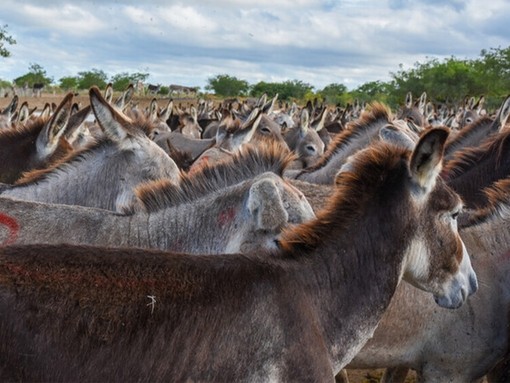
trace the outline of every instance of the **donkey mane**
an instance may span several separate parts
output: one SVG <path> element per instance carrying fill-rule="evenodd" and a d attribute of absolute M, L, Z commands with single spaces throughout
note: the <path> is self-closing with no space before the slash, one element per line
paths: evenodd
<path fill-rule="evenodd" d="M 0 131 L 0 140 L 13 141 L 19 141 L 21 137 L 33 135 L 38 135 L 42 129 L 44 125 L 48 120 L 41 117 L 38 117 L 32 120 L 28 120 L 26 124 L 22 125 L 16 125 L 16 127 L 12 129 L 5 129 Z"/>
<path fill-rule="evenodd" d="M 464 173 L 478 163 L 495 156 L 495 165 L 499 166 L 507 147 L 510 143 L 510 129 L 494 136 L 483 142 L 481 146 L 477 147 L 467 147 L 458 151 L 455 155 L 445 166 L 442 173 L 442 177 L 448 181 Z"/>
<path fill-rule="evenodd" d="M 328 146 L 328 149 L 316 164 L 303 170 L 303 173 L 313 172 L 325 166 L 336 153 L 340 151 L 358 137 L 362 135 L 376 122 L 380 120 L 387 122 L 391 121 L 393 118 L 390 109 L 385 105 L 378 102 L 371 103 L 370 109 L 363 112 L 357 120 L 349 122 L 344 130 L 334 136 L 334 137 Z"/>
<path fill-rule="evenodd" d="M 132 109 L 122 114 L 127 118 L 128 123 L 126 127 L 126 130 L 133 134 L 139 134 L 139 132 L 143 132 L 147 136 L 157 127 L 157 123 L 151 119 L 148 115 L 136 109 Z"/>
<path fill-rule="evenodd" d="M 477 133 L 481 126 L 487 125 L 491 125 L 494 121 L 491 117 L 487 116 L 482 116 L 474 122 L 464 128 L 456 135 L 452 137 L 446 142 L 445 147 L 445 152 L 447 153 L 456 148 L 460 146 L 461 147 L 465 142 L 469 140 L 472 135 Z"/>
<path fill-rule="evenodd" d="M 404 187 L 405 178 L 408 174 L 407 161 L 411 152 L 386 142 L 378 142 L 368 149 L 357 154 L 355 159 L 352 163 L 352 170 L 339 173 L 335 180 L 335 190 L 332 197 L 328 201 L 324 209 L 318 212 L 315 219 L 310 220 L 292 229 L 284 229 L 280 243 L 281 247 L 286 255 L 291 257 L 295 254 L 306 253 L 326 241 L 332 232 L 345 231 L 352 223 L 352 219 L 365 210 L 367 201 L 375 199 L 390 197 L 396 189 Z M 335 225 L 335 229 L 331 229 L 331 225 Z"/>
<path fill-rule="evenodd" d="M 205 195 L 231 185 L 237 184 L 266 172 L 272 172 L 282 177 L 284 169 L 295 159 L 294 154 L 284 150 L 277 142 L 267 146 L 253 145 L 248 144 L 244 146 L 230 157 L 226 159 L 213 164 L 206 163 L 195 172 L 191 174 L 181 173 L 179 186 L 169 180 L 163 179 L 146 183 L 139 186 L 135 189 L 135 193 L 147 211 L 152 212 L 190 202 Z"/>
<path fill-rule="evenodd" d="M 462 228 L 483 223 L 493 217 L 498 216 L 501 212 L 501 205 L 506 205 L 507 207 L 509 203 L 510 187 L 510 177 L 495 182 L 483 191 L 487 198 L 488 202 L 484 207 L 474 210 L 470 210 L 467 215 L 463 215 L 462 219 L 459 223 L 459 228 Z"/>
<path fill-rule="evenodd" d="M 14 185 L 25 186 L 46 180 L 49 177 L 59 171 L 65 172 L 68 167 L 73 163 L 85 160 L 88 155 L 93 152 L 109 146 L 113 143 L 109 138 L 103 137 L 91 142 L 86 146 L 81 149 L 71 152 L 59 160 L 55 162 L 50 166 L 46 168 L 33 170 L 25 173 L 23 175 Z"/>

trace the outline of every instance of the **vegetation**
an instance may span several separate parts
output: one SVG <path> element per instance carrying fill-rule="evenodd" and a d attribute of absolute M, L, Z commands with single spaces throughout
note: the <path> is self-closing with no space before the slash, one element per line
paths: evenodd
<path fill-rule="evenodd" d="M 32 88 L 34 84 L 40 84 L 49 85 L 53 82 L 52 78 L 47 76 L 46 71 L 42 66 L 36 63 L 31 63 L 29 66 L 29 72 L 26 74 L 15 79 L 14 78 L 14 82 L 17 86 L 22 87 L 28 86 L 28 87 Z"/>
<path fill-rule="evenodd" d="M 213 90 L 215 94 L 224 97 L 244 96 L 248 93 L 249 87 L 248 82 L 244 80 L 240 80 L 233 76 L 222 74 L 208 79 L 208 85 L 204 88 L 207 90 Z"/>
<path fill-rule="evenodd" d="M 510 93 L 510 46 L 506 48 L 499 47 L 481 51 L 480 56 L 474 60 L 460 59 L 452 56 L 443 60 L 432 58 L 422 62 L 417 62 L 410 68 L 399 67 L 397 71 L 390 73 L 391 79 L 387 81 L 369 81 L 350 91 L 343 83 L 332 83 L 319 90 L 315 90 L 313 86 L 296 79 L 279 82 L 261 82 L 251 85 L 245 80 L 226 74 L 222 74 L 209 78 L 205 90 L 211 92 L 220 97 L 243 97 L 247 96 L 258 97 L 265 93 L 270 96 L 278 95 L 280 100 L 301 102 L 317 98 L 330 104 L 344 105 L 357 101 L 362 102 L 381 101 L 394 108 L 402 104 L 406 94 L 410 91 L 416 99 L 425 91 L 429 100 L 447 103 L 451 105 L 460 103 L 468 96 L 478 96 L 485 95 L 487 107 L 492 108 L 499 106 L 503 97 Z M 93 69 L 89 71 L 80 72 L 77 76 L 62 77 L 57 85 L 64 91 L 75 90 L 85 90 L 94 85 L 104 88 L 108 82 L 112 83 L 114 90 L 124 91 L 130 83 L 144 82 L 150 77 L 148 73 L 133 73 L 121 72 L 110 77 L 101 69 Z M 46 75 L 46 71 L 38 64 L 30 64 L 28 73 L 14 80 L 16 86 L 31 86 L 35 83 L 51 84 L 53 80 Z M 0 50 L 4 42 L 16 43 L 7 33 L 4 26 L 0 28 Z M 168 95 L 168 87 L 162 86 L 159 95 Z M 9 86 L 8 82 L 4 81 L 2 87 Z"/>
<path fill-rule="evenodd" d="M 112 84 L 113 90 L 118 91 L 123 91 L 131 84 L 136 85 L 140 81 L 144 82 L 150 75 L 147 73 L 139 73 L 139 72 L 131 74 L 126 72 L 122 72 L 111 77 L 110 81 Z"/>
<path fill-rule="evenodd" d="M 7 29 L 8 25 L 2 25 L 4 26 L 0 26 L 0 57 L 8 57 L 11 55 L 10 51 L 6 48 L 6 44 L 11 45 L 12 45 L 16 44 L 16 40 L 10 35 L 7 33 Z"/>

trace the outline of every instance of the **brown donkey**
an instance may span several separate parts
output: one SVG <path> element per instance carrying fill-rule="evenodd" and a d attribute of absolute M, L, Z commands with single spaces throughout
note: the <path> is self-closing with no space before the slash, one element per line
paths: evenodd
<path fill-rule="evenodd" d="M 0 248 L 0 381 L 236 381 L 331 381 L 371 336 L 402 278 L 433 294 L 438 305 L 456 308 L 477 288 L 476 277 L 456 228 L 455 218 L 460 208 L 460 199 L 438 178 L 447 131 L 435 129 L 426 133 L 412 152 L 381 142 L 351 158 L 349 169 L 337 177 L 335 191 L 326 209 L 318 214 L 317 218 L 284 232 L 279 250 L 241 255 L 196 256 L 147 250 L 36 245 Z"/>

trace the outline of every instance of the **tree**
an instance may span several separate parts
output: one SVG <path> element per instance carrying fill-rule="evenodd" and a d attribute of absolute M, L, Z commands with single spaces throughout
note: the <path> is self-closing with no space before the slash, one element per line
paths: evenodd
<path fill-rule="evenodd" d="M 319 93 L 323 100 L 330 104 L 339 104 L 343 103 L 345 99 L 344 96 L 348 91 L 346 85 L 337 83 L 332 83 L 323 88 Z"/>
<path fill-rule="evenodd" d="M 499 47 L 481 51 L 481 58 L 474 63 L 474 65 L 477 70 L 482 81 L 492 91 L 488 94 L 498 97 L 504 97 L 509 93 L 510 85 L 510 46 L 503 49 Z"/>
<path fill-rule="evenodd" d="M 101 89 L 103 89 L 106 87 L 108 78 L 107 74 L 103 71 L 98 69 L 93 68 L 92 70 L 88 71 L 78 72 L 78 89 L 84 90 L 85 89 L 89 89 L 94 85 Z"/>
<path fill-rule="evenodd" d="M 23 87 L 26 85 L 31 88 L 32 88 L 34 84 L 44 84 L 45 86 L 51 84 L 53 81 L 53 79 L 47 76 L 45 69 L 40 65 L 36 63 L 31 63 L 29 66 L 29 72 L 26 74 L 15 79 L 14 78 L 14 83 L 18 86 Z"/>
<path fill-rule="evenodd" d="M 128 72 L 124 72 L 115 75 L 111 77 L 110 81 L 114 90 L 117 91 L 123 91 L 131 84 L 136 85 L 139 80 L 143 82 L 149 77 L 149 73 L 141 73 L 139 72 L 131 74 L 127 73 Z"/>
<path fill-rule="evenodd" d="M 306 95 L 311 93 L 313 89 L 311 85 L 303 82 L 299 80 L 290 80 L 280 83 L 272 83 L 260 82 L 254 85 L 250 93 L 253 97 L 258 97 L 265 93 L 271 96 L 278 94 L 279 96 L 278 98 L 282 100 L 289 100 L 293 99 L 298 100 L 304 100 Z"/>
<path fill-rule="evenodd" d="M 7 33 L 7 29 L 8 25 L 2 25 L 4 26 L 0 26 L 0 57 L 9 57 L 11 54 L 9 50 L 5 47 L 5 44 L 13 45 L 16 44 L 16 41 L 12 36 Z"/>
<path fill-rule="evenodd" d="M 207 90 L 213 90 L 215 94 L 225 97 L 232 97 L 246 95 L 249 89 L 248 81 L 237 79 L 236 77 L 230 76 L 226 74 L 222 74 L 208 79 L 208 85 L 204 88 Z"/>
<path fill-rule="evenodd" d="M 68 91 L 76 89 L 78 85 L 78 79 L 77 77 L 67 76 L 68 77 L 64 77 L 59 80 L 59 87 L 66 91 Z"/>

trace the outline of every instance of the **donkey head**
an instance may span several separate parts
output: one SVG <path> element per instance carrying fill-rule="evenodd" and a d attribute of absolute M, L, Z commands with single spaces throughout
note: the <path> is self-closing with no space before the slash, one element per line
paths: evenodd
<path fill-rule="evenodd" d="M 457 217 L 462 207 L 460 197 L 450 189 L 438 175 L 441 169 L 444 146 L 448 133 L 445 129 L 432 129 L 421 137 L 413 151 L 408 164 L 410 196 L 416 222 L 416 232 L 407 249 L 404 262 L 404 279 L 417 287 L 430 292 L 434 295 L 436 301 L 441 307 L 454 308 L 459 307 L 469 295 L 477 291 L 477 279 L 470 262 L 469 256 L 457 230 Z"/>
<path fill-rule="evenodd" d="M 236 233 L 234 243 L 242 240 L 237 250 L 245 253 L 257 251 L 262 247 L 275 250 L 278 246 L 278 240 L 281 230 L 289 224 L 298 224 L 312 219 L 315 215 L 311 206 L 301 191 L 288 183 L 274 173 L 266 172 L 257 177 L 250 187 L 246 203 L 249 217 L 247 221 L 252 223 L 242 227 L 242 233 Z"/>
<path fill-rule="evenodd" d="M 147 137 L 143 131 L 132 120 L 112 106 L 102 97 L 98 87 L 92 87 L 89 92 L 91 105 L 96 118 L 106 137 L 120 149 L 115 156 L 110 156 L 104 161 L 112 161 L 111 167 L 120 171 L 121 183 L 121 191 L 117 199 L 117 210 L 126 207 L 136 200 L 132 189 L 140 183 L 161 178 L 169 178 L 175 182 L 179 181 L 180 172 L 174 161 L 155 143 Z"/>

